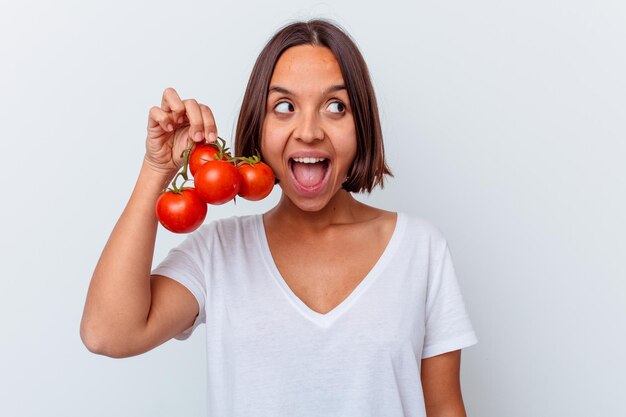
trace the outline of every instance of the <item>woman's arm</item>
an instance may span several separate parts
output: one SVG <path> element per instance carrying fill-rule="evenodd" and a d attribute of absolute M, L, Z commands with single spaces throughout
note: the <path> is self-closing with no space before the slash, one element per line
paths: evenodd
<path fill-rule="evenodd" d="M 154 208 L 158 195 L 169 181 L 169 177 L 156 173 L 144 163 L 134 191 L 124 211 L 111 234 L 96 268 L 89 289 L 80 329 L 81 339 L 90 351 L 110 357 L 121 358 L 142 354 L 165 342 L 191 326 L 199 312 L 197 301 L 191 292 L 179 283 L 167 277 L 150 275 L 157 228 L 157 221 Z"/>
<path fill-rule="evenodd" d="M 124 357 L 142 353 L 162 343 L 192 325 L 198 313 L 198 305 L 192 293 L 181 284 L 167 277 L 158 276 L 150 277 L 157 229 L 155 205 L 160 193 L 172 179 L 183 163 L 182 151 L 193 142 L 200 142 L 217 135 L 215 122 L 208 106 L 199 103 L 194 99 L 181 100 L 174 88 L 167 88 L 163 94 L 161 107 L 153 106 L 149 113 L 146 143 L 146 152 L 137 183 L 125 209 L 113 230 L 96 267 L 90 284 L 80 327 L 81 338 L 90 351 L 113 357 Z"/>
<path fill-rule="evenodd" d="M 427 417 L 466 417 L 462 396 L 460 382 L 460 370 L 461 350 L 457 350 L 421 360 L 421 378 L 426 409 Z"/>

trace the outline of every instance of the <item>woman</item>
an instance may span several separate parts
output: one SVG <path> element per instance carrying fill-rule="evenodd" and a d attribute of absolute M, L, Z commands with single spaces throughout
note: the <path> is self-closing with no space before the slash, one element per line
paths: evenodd
<path fill-rule="evenodd" d="M 446 241 L 438 229 L 425 220 L 368 206 L 353 199 L 352 192 L 371 191 L 387 175 L 378 111 L 367 68 L 356 46 L 344 32 L 327 21 L 316 20 L 287 25 L 270 40 L 257 59 L 244 98 L 236 132 L 236 154 L 252 154 L 256 148 L 274 171 L 283 193 L 278 205 L 263 215 L 226 218 L 203 226 L 170 253 L 150 274 L 157 224 L 154 212 L 155 200 L 183 163 L 179 156 L 189 141 L 216 141 L 217 129 L 209 107 L 192 99 L 182 100 L 173 88 L 165 90 L 161 107 L 151 108 L 145 159 L 134 191 L 103 252 L 90 284 L 80 334 L 89 351 L 113 357 L 127 357 L 143 353 L 173 338 L 185 340 L 200 323 L 207 324 L 208 406 L 210 416 L 465 416 L 459 381 L 460 350 L 477 342 L 463 304 Z"/>

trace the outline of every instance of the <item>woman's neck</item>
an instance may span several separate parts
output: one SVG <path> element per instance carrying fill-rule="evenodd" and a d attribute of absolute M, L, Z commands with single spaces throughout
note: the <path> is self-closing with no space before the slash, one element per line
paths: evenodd
<path fill-rule="evenodd" d="M 355 223 L 364 220 L 363 216 L 367 210 L 368 206 L 358 201 L 346 190 L 340 189 L 323 209 L 316 211 L 306 211 L 302 210 L 283 194 L 278 204 L 272 209 L 265 214 L 265 221 L 280 227 L 297 227 L 301 230 L 310 232 L 321 231 L 336 225 Z"/>

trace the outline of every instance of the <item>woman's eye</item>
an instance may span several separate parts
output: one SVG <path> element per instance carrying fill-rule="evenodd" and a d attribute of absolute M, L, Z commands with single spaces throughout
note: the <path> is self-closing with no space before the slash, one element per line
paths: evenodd
<path fill-rule="evenodd" d="M 343 103 L 337 101 L 330 103 L 327 107 L 329 111 L 336 113 L 342 113 L 345 111 L 345 107 Z"/>
<path fill-rule="evenodd" d="M 292 112 L 295 110 L 292 104 L 293 103 L 285 102 L 281 102 L 276 105 L 274 109 L 278 112 L 281 113 L 285 113 Z"/>

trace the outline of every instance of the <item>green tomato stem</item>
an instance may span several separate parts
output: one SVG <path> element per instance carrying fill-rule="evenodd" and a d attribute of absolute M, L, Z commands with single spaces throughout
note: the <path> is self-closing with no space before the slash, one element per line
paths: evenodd
<path fill-rule="evenodd" d="M 183 156 L 184 154 L 185 162 L 184 160 L 183 168 L 181 173 L 184 179 L 188 181 L 188 167 L 189 159 L 191 151 L 193 148 L 194 144 L 192 143 L 189 147 L 184 150 L 181 156 Z"/>
<path fill-rule="evenodd" d="M 218 160 L 222 160 L 229 149 L 226 145 L 226 141 L 222 138 L 218 136 L 217 138 L 218 140 L 215 145 L 218 149 L 219 153 L 217 154 L 217 158 Z"/>
<path fill-rule="evenodd" d="M 184 163 L 181 171 L 178 172 L 174 177 L 171 183 L 171 188 L 168 189 L 177 194 L 180 194 L 186 182 L 189 180 L 188 175 L 188 167 L 190 154 L 192 149 L 193 149 L 193 142 L 190 146 L 183 150 L 180 156 L 185 158 Z M 177 186 L 176 183 L 179 177 L 183 177 L 183 182 L 181 186 Z"/>
<path fill-rule="evenodd" d="M 239 161 L 246 163 L 253 166 L 261 161 L 260 155 L 257 152 L 257 155 L 254 155 L 250 157 L 233 157 L 227 160 L 229 162 L 235 163 L 235 164 Z"/>

